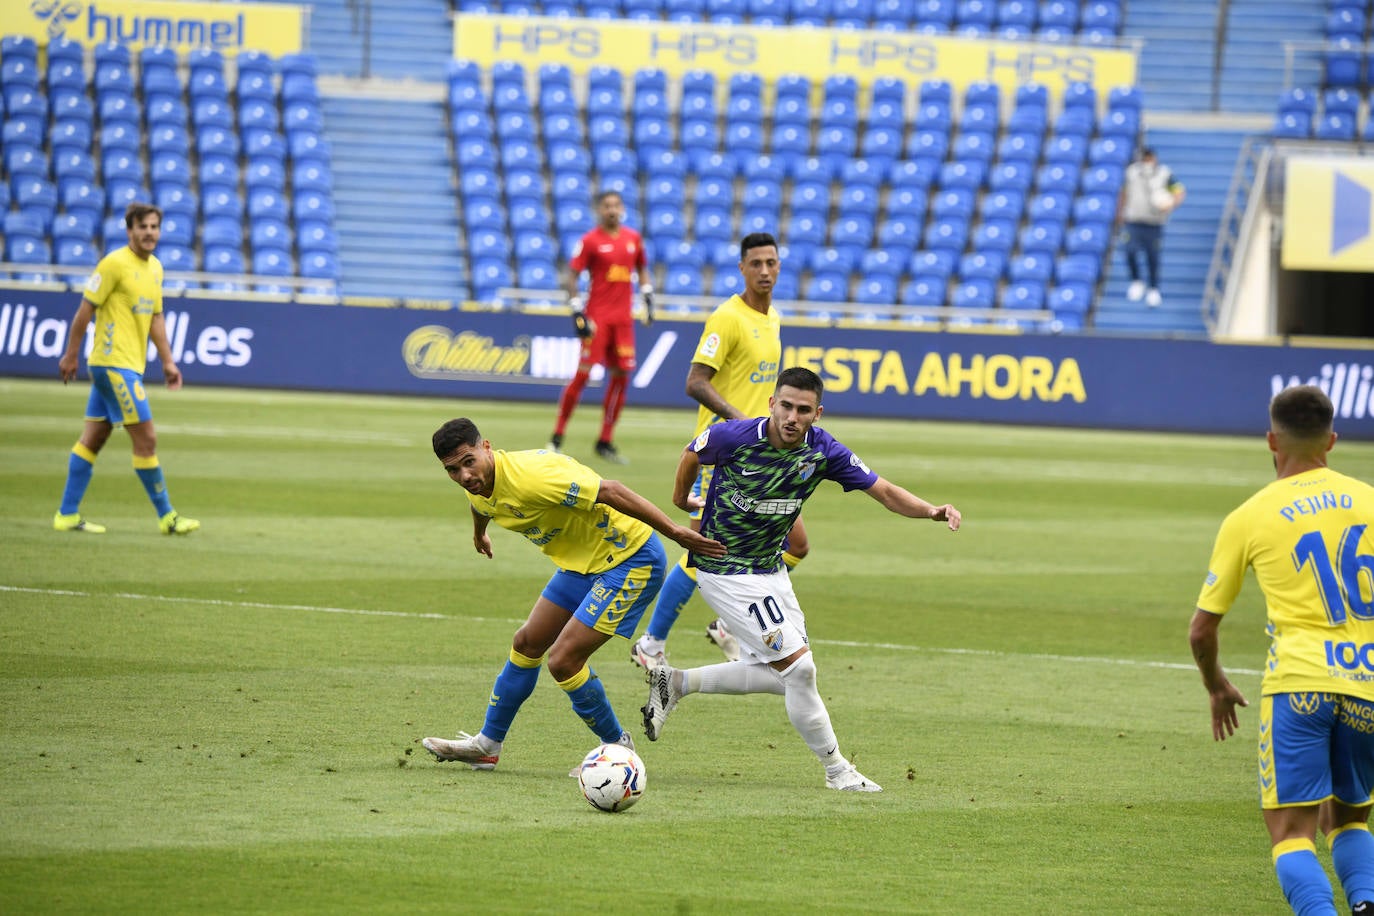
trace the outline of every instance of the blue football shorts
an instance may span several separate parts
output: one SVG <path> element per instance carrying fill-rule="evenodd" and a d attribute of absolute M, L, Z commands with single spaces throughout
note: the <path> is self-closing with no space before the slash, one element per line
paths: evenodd
<path fill-rule="evenodd" d="M 90 420 L 105 420 L 116 426 L 143 423 L 152 420 L 152 412 L 146 396 L 141 374 L 133 370 L 92 365 L 89 369 L 92 380 L 92 385 L 85 416 Z"/>
<path fill-rule="evenodd" d="M 573 616 L 586 625 L 602 633 L 632 638 L 640 620 L 659 592 L 665 576 L 666 555 L 662 542 L 654 533 L 640 549 L 617 565 L 598 574 L 585 574 L 561 569 L 552 576 L 542 591 L 542 597 L 565 609 L 573 609 Z"/>
<path fill-rule="evenodd" d="M 1282 693 L 1261 697 L 1259 733 L 1259 784 L 1262 809 L 1315 804 L 1332 797 L 1354 807 L 1369 804 L 1374 786 L 1374 702 L 1340 694 L 1314 693 Z"/>

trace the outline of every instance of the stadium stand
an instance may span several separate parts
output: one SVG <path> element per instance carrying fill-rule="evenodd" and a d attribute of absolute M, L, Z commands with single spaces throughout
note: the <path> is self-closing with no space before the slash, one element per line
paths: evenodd
<path fill-rule="evenodd" d="M 4 102 L 4 177 L 8 193 L 7 208 L 23 219 L 26 233 L 6 233 L 7 251 L 26 262 L 47 252 L 51 263 L 86 266 L 96 254 L 124 244 L 123 209 L 131 200 L 152 200 L 164 209 L 163 237 L 158 253 L 168 271 L 243 269 L 240 262 L 268 264 L 275 275 L 292 277 L 306 257 L 322 252 L 338 264 L 332 233 L 301 233 L 299 228 L 312 219 L 328 219 L 333 207 L 328 148 L 320 129 L 313 57 L 287 54 L 278 61 L 258 52 L 244 51 L 232 67 L 236 82 L 231 86 L 221 54 L 205 49 L 181 57 L 166 47 L 147 47 L 136 53 L 124 45 L 105 43 L 86 53 L 71 41 L 55 40 L 42 52 L 31 39 L 0 39 L 0 89 Z M 313 110 L 315 119 L 282 120 L 282 111 Z M 323 276 L 318 258 L 311 259 L 316 278 L 338 280 L 338 271 Z M 290 81 L 293 99 L 286 103 L 278 88 Z M 232 233 L 225 226 L 247 217 L 245 229 Z M 238 247 L 240 259 L 225 256 L 225 250 Z"/>

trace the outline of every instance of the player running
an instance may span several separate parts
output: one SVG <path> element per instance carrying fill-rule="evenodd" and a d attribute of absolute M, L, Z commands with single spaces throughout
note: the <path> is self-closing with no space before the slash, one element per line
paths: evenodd
<path fill-rule="evenodd" d="M 673 521 L 655 505 L 617 481 L 601 479 L 595 472 L 569 457 L 546 451 L 494 451 L 469 418 L 459 418 L 444 424 L 432 437 L 433 449 L 451 479 L 465 488 L 473 523 L 473 544 L 478 553 L 492 558 L 492 544 L 486 530 L 492 521 L 525 537 L 558 566 L 515 636 L 506 662 L 495 681 L 479 734 L 460 733 L 455 740 L 427 737 L 421 744 L 441 761 L 461 761 L 476 769 L 493 770 L 517 711 L 533 691 L 546 656 L 549 672 L 569 697 L 575 714 L 605 743 L 633 744 L 611 707 L 602 684 L 588 664 L 590 656 L 614 635 L 631 638 L 645 608 L 657 593 L 667 559 L 655 529 L 690 550 L 715 558 L 724 554 L 723 545 Z"/>
<path fill-rule="evenodd" d="M 649 696 L 641 714 L 649 740 L 658 740 L 667 717 L 683 696 L 694 693 L 740 694 L 765 693 L 783 694 L 789 720 L 825 767 L 827 788 L 877 793 L 882 787 L 864 776 L 840 753 L 830 717 L 816 686 L 816 667 L 809 644 L 805 619 L 782 559 L 784 541 L 805 500 L 826 480 L 836 481 L 847 491 L 861 489 L 890 511 L 907 517 L 945 522 L 952 532 L 961 526 L 961 512 L 951 505 L 933 505 L 874 473 L 848 448 L 813 423 L 821 417 L 822 379 L 809 369 L 793 367 L 779 374 L 766 417 L 726 421 L 705 429 L 684 451 L 675 476 L 673 500 L 682 509 L 692 505 L 691 492 L 702 465 L 715 466 L 702 513 L 700 532 L 727 545 L 724 556 L 691 555 L 703 596 L 740 642 L 740 660 L 680 671 L 664 663 L 648 670 Z"/>
<path fill-rule="evenodd" d="M 722 303 L 707 320 L 689 369 L 685 392 L 700 404 L 694 436 L 720 421 L 766 414 L 781 360 L 780 317 L 772 307 L 772 291 L 780 269 L 777 243 L 769 233 L 754 233 L 741 240 L 739 266 L 746 289 Z M 664 661 L 667 635 L 696 590 L 696 572 L 683 557 L 669 572 L 645 634 L 631 646 L 631 658 L 646 669 Z M 809 552 L 804 525 L 797 517 L 783 552 L 783 561 L 790 570 Z M 718 618 L 707 625 L 707 635 L 731 661 L 739 657 L 739 644 Z M 703 468 L 693 494 L 705 494 L 711 480 L 711 468 Z M 692 512 L 692 525 L 700 526 L 700 512 Z"/>

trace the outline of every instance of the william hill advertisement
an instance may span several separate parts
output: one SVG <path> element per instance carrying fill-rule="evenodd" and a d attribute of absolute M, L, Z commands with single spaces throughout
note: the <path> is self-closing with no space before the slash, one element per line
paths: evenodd
<path fill-rule="evenodd" d="M 1289 385 L 1314 382 L 1328 391 L 1337 409 L 1337 429 L 1344 438 L 1374 440 L 1374 350 L 1361 349 L 1253 346 L 1141 339 L 978 335 L 783 326 L 783 365 L 811 367 L 826 380 L 825 406 L 846 415 L 1245 434 L 1263 428 L 1271 396 Z M 553 401 L 577 364 L 579 344 L 568 317 L 168 298 L 164 304 L 171 344 L 188 384 L 426 395 L 455 398 Z M 78 295 L 0 289 L 0 375 L 58 378 L 58 365 Z M 632 380 L 631 406 L 689 408 L 683 387 L 701 330 L 700 323 L 665 320 L 637 330 L 638 368 Z M 152 361 L 148 378 L 157 381 L 161 369 Z"/>

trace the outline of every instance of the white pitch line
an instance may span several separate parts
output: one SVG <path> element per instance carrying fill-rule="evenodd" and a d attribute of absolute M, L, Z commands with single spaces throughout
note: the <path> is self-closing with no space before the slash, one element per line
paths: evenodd
<path fill-rule="evenodd" d="M 0 592 L 22 593 L 69 597 L 96 598 L 101 597 L 265 610 L 291 610 L 335 614 L 435 620 L 457 620 L 520 625 L 524 619 L 479 617 L 456 617 L 439 613 L 405 612 L 323 606 L 180 597 L 119 592 L 107 593 L 0 585 Z M 964 648 L 938 648 L 889 643 L 875 643 L 840 640 L 812 640 L 818 644 L 853 648 L 942 654 L 1031 659 L 1079 664 L 1100 664 L 1188 671 L 1196 669 L 1190 664 L 1091 656 L 1075 656 L 1044 653 L 1011 653 L 1002 651 Z M 1231 673 L 1260 676 L 1263 671 L 1231 667 Z"/>

